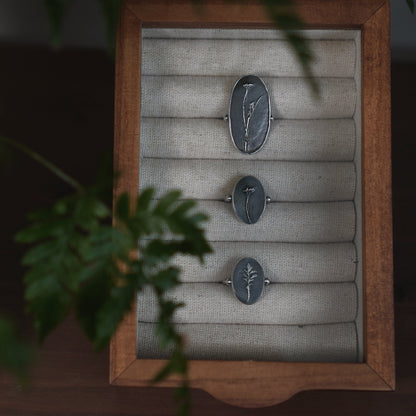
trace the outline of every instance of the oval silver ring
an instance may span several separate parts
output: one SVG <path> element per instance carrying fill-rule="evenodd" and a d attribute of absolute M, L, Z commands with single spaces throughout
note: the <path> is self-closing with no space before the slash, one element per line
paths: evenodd
<path fill-rule="evenodd" d="M 253 176 L 246 176 L 242 178 L 235 184 L 232 195 L 226 197 L 225 202 L 232 202 L 234 212 L 238 219 L 247 224 L 254 224 L 259 220 L 265 209 L 266 203 L 270 202 L 270 198 L 266 196 L 264 189 L 260 181 Z"/>
<path fill-rule="evenodd" d="M 229 107 L 228 121 L 232 141 L 236 148 L 242 152 L 248 154 L 254 154 L 261 150 L 267 140 L 270 128 L 272 118 L 271 111 L 270 97 L 265 84 L 258 76 L 252 75 L 246 75 L 237 80 L 232 90 Z"/>
<path fill-rule="evenodd" d="M 234 293 L 238 300 L 247 305 L 251 305 L 257 302 L 261 298 L 265 286 L 270 284 L 270 280 L 264 278 L 264 273 L 260 264 L 254 258 L 243 258 L 236 265 L 231 279 L 224 281 L 224 284 L 231 285 Z"/>

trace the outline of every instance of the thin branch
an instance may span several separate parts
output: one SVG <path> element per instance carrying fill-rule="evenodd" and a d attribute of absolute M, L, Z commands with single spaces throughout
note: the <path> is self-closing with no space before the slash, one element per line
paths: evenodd
<path fill-rule="evenodd" d="M 64 172 L 54 164 L 39 154 L 28 147 L 12 139 L 0 136 L 0 141 L 1 141 L 19 150 L 27 155 L 31 158 L 39 163 L 49 170 L 65 182 L 76 190 L 80 192 L 85 192 L 85 188 L 77 181 L 73 178 Z"/>

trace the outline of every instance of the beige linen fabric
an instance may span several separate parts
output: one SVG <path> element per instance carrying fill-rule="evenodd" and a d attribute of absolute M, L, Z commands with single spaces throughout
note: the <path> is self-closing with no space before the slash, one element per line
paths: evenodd
<path fill-rule="evenodd" d="M 209 215 L 210 220 L 206 225 L 206 234 L 209 241 L 256 241 L 279 242 L 308 243 L 349 242 L 354 238 L 355 228 L 355 211 L 353 202 L 303 203 L 292 203 L 280 202 L 268 204 L 262 216 L 257 223 L 248 225 L 238 220 L 233 211 L 231 204 L 217 201 L 199 201 L 198 208 Z"/>
<path fill-rule="evenodd" d="M 218 75 L 223 76 L 232 75 L 238 77 L 244 74 L 255 74 L 259 76 L 299 77 L 303 76 L 303 72 L 291 47 L 287 41 L 281 40 L 204 39 L 143 39 L 142 46 L 142 75 Z M 311 51 L 315 57 L 311 68 L 314 75 L 318 77 L 353 77 L 355 68 L 355 42 L 351 40 L 311 40 L 309 44 Z"/>
<path fill-rule="evenodd" d="M 141 118 L 141 157 L 211 159 L 272 160 L 303 161 L 352 161 L 354 156 L 355 142 L 355 121 L 351 119 L 317 120 L 275 120 L 271 124 L 268 140 L 260 152 L 248 156 L 236 149 L 231 140 L 228 122 L 219 119 L 191 118 Z"/>
<path fill-rule="evenodd" d="M 287 37 L 284 32 L 274 29 L 220 29 L 188 28 L 143 28 L 142 31 L 143 38 L 148 39 L 226 39 L 245 39 L 249 40 L 253 39 L 262 40 L 283 40 Z M 306 38 L 312 40 L 355 40 L 358 30 L 336 30 L 309 29 L 296 31 Z"/>
<path fill-rule="evenodd" d="M 216 200 L 222 200 L 226 195 L 231 194 L 237 181 L 247 175 L 255 176 L 261 183 L 267 195 L 274 201 L 289 201 L 296 202 L 319 201 L 338 201 L 353 200 L 356 181 L 354 163 L 348 162 L 307 163 L 299 162 L 251 161 L 246 160 L 238 161 L 187 159 L 167 159 L 143 158 L 140 164 L 140 178 L 141 188 L 152 186 L 157 188 L 159 192 L 164 193 L 172 189 L 181 189 L 185 198 Z"/>
<path fill-rule="evenodd" d="M 236 77 L 202 76 L 142 76 L 141 113 L 142 117 L 214 118 L 223 117 L 227 114 L 232 89 L 236 81 Z M 262 78 L 269 90 L 273 117 L 280 119 L 315 119 L 348 118 L 353 116 L 357 96 L 354 78 L 317 78 L 320 89 L 320 99 L 313 94 L 306 78 Z"/>
<path fill-rule="evenodd" d="M 186 336 L 185 352 L 189 359 L 216 360 L 247 360 L 329 362 L 356 362 L 356 351 L 357 335 L 354 323 L 340 324 L 301 326 L 259 325 L 205 324 L 176 324 L 177 330 Z M 160 348 L 158 341 L 154 334 L 155 325 L 151 323 L 145 323 L 139 322 L 137 336 L 137 357 L 145 359 L 149 358 L 158 359 L 168 358 L 172 350 L 164 350 Z"/>
<path fill-rule="evenodd" d="M 240 241 L 228 242 L 212 242 L 213 253 L 206 256 L 203 265 L 197 259 L 189 256 L 179 255 L 173 260 L 173 264 L 181 269 L 181 282 L 218 282 L 231 277 L 238 261 L 245 257 L 253 257 L 259 262 L 263 269 L 265 276 L 275 283 L 307 283 L 330 282 L 354 282 L 356 270 L 356 250 L 354 244 L 350 243 L 320 244 L 296 244 L 252 242 L 244 242 Z"/>
<path fill-rule="evenodd" d="M 185 189 L 185 197 L 199 198 L 199 209 L 208 213 L 211 219 L 207 226 L 207 235 L 215 251 L 203 267 L 190 257 L 178 256 L 173 260 L 182 270 L 183 283 L 171 296 L 187 304 L 175 316 L 178 328 L 189 337 L 187 353 L 193 359 L 245 359 L 299 361 L 356 361 L 361 334 L 357 333 L 355 321 L 359 310 L 356 280 L 360 281 L 361 269 L 355 240 L 360 222 L 359 181 L 360 114 L 359 49 L 355 31 L 306 31 L 318 56 L 313 65 L 321 89 L 321 99 L 316 101 L 300 68 L 288 51 L 280 32 L 272 30 L 145 29 L 143 42 L 140 186 L 155 185 L 160 192 L 172 187 Z M 239 77 L 249 73 L 261 76 L 269 91 L 274 119 L 271 125 L 268 141 L 259 153 L 247 156 L 233 147 L 227 122 L 222 119 L 228 112 L 231 90 Z M 259 222 L 253 225 L 242 224 L 234 215 L 231 205 L 216 200 L 231 192 L 236 180 L 245 175 L 259 176 L 267 194 L 277 201 L 268 205 Z M 230 289 L 217 282 L 231 276 L 234 266 L 243 257 L 256 257 L 273 284 L 265 288 L 264 296 L 256 305 L 246 306 L 237 300 Z M 166 356 L 157 347 L 152 332 L 157 313 L 154 295 L 147 291 L 138 297 L 138 334 L 137 353 L 140 358 L 162 358 Z"/>
<path fill-rule="evenodd" d="M 231 288 L 225 286 L 221 283 L 184 283 L 178 288 L 170 292 L 169 298 L 178 302 L 182 302 L 186 305 L 176 311 L 173 319 L 174 323 L 196 323 L 247 324 L 260 325 L 265 324 L 288 325 L 300 325 L 351 322 L 355 320 L 357 309 L 357 298 L 356 287 L 354 283 L 318 283 L 302 284 L 272 283 L 264 289 L 263 297 L 256 303 L 252 305 L 245 305 L 235 297 Z M 144 290 L 142 295 L 139 295 L 137 304 L 139 320 L 143 322 L 156 322 L 158 313 L 157 300 L 152 290 Z"/>

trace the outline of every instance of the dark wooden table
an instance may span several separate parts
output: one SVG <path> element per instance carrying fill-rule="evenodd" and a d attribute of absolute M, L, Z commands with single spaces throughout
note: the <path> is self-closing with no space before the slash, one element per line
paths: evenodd
<path fill-rule="evenodd" d="M 19 140 L 48 157 L 83 183 L 87 184 L 93 180 L 103 154 L 111 155 L 113 135 L 113 63 L 103 52 L 92 50 L 66 50 L 56 53 L 43 48 L 8 45 L 0 45 L 0 133 Z M 416 270 L 413 262 L 416 258 L 416 227 L 413 213 L 416 200 L 416 135 L 414 126 L 416 93 L 416 64 L 401 64 L 392 65 L 393 139 L 393 187 L 396 308 L 396 345 L 397 389 L 394 393 L 327 391 L 302 392 L 286 402 L 273 407 L 261 409 L 241 409 L 221 403 L 203 391 L 193 390 L 193 415 L 319 415 L 416 416 Z M 70 315 L 63 325 L 50 336 L 40 351 L 30 387 L 23 391 L 7 375 L 0 374 L 0 416 L 77 416 L 172 415 L 175 410 L 170 389 L 113 387 L 108 385 L 108 350 L 96 354 Z M 18 262 L 23 250 L 12 242 L 12 237 L 24 224 L 25 214 L 52 201 L 68 192 L 68 188 L 52 175 L 25 156 L 14 154 L 13 164 L 0 167 L 1 210 L 0 255 L 1 262 L 0 295 L 0 312 L 14 316 L 28 336 L 33 334 L 30 321 L 23 313 L 22 288 L 21 278 L 23 271 Z"/>

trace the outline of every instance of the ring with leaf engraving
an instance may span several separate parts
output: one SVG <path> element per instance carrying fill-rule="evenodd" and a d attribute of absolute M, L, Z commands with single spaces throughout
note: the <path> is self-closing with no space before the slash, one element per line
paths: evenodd
<path fill-rule="evenodd" d="M 266 196 L 264 189 L 260 181 L 253 176 L 245 176 L 238 181 L 234 187 L 232 195 L 227 195 L 224 200 L 226 202 L 232 202 L 234 212 L 238 219 L 247 224 L 254 224 L 259 220 L 265 209 L 267 203 L 271 202 L 270 197 Z"/>
<path fill-rule="evenodd" d="M 223 118 L 228 121 L 232 142 L 237 149 L 246 154 L 254 154 L 261 150 L 267 140 L 272 120 L 270 98 L 268 91 L 264 82 L 258 77 L 254 75 L 246 75 L 237 80 L 232 90 L 229 107 L 229 113 Z"/>
<path fill-rule="evenodd" d="M 231 285 L 233 291 L 238 300 L 247 305 L 251 305 L 257 302 L 261 297 L 263 293 L 264 287 L 271 283 L 269 279 L 265 278 L 263 270 L 260 264 L 254 258 L 244 258 L 239 261 L 235 267 L 232 277 L 222 282 L 229 287 Z"/>

